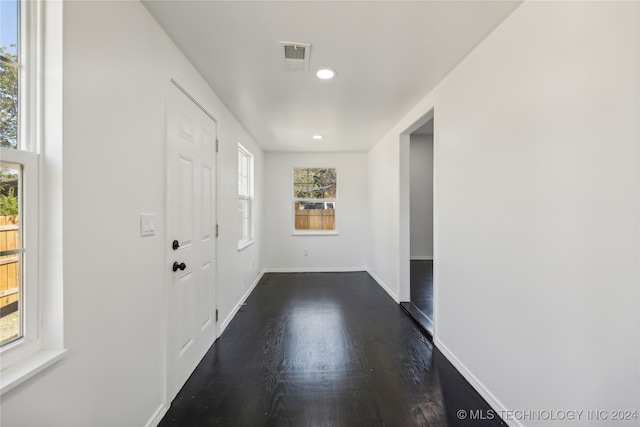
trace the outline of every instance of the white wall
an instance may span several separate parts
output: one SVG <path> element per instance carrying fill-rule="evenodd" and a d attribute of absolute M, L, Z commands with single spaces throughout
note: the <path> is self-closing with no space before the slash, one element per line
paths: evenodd
<path fill-rule="evenodd" d="M 437 126 L 435 136 L 435 341 L 496 409 L 523 410 L 611 410 L 615 408 L 639 410 L 639 309 L 640 126 L 639 71 L 639 4 L 635 2 L 525 2 L 369 152 L 369 169 L 385 170 L 385 176 L 399 176 L 401 134 L 434 107 Z M 372 216 L 369 266 L 395 292 L 401 291 L 401 247 L 408 244 L 398 220 L 399 187 L 395 182 L 379 194 L 378 203 L 389 208 Z M 583 419 L 563 422 L 572 425 L 612 425 L 612 420 L 589 422 Z M 511 425 L 552 425 L 532 420 L 509 420 Z M 380 175 L 370 175 L 370 188 L 385 182 Z M 636 420 L 615 424 L 638 425 Z"/>
<path fill-rule="evenodd" d="M 2 396 L 1 426 L 143 426 L 159 416 L 165 406 L 166 350 L 166 280 L 165 249 L 169 241 L 164 232 L 165 154 L 165 98 L 170 70 L 217 119 L 221 149 L 218 158 L 218 216 L 221 232 L 218 244 L 218 298 L 221 320 L 229 315 L 262 269 L 261 247 L 258 243 L 238 254 L 236 205 L 237 142 L 241 141 L 256 157 L 256 174 L 263 174 L 263 153 L 163 32 L 139 2 L 64 2 L 63 154 L 64 292 L 65 346 L 70 351 L 62 361 Z M 139 213 L 157 213 L 157 236 L 141 238 L 139 232 Z M 257 198 L 257 240 L 262 241 L 262 198 Z M 262 188 L 259 179 L 257 193 L 261 196 Z"/>
<path fill-rule="evenodd" d="M 265 229 L 265 266 L 268 271 L 316 271 L 365 270 L 367 257 L 365 244 L 369 212 L 367 184 L 367 153 L 292 153 L 266 152 L 265 157 L 265 198 L 266 202 Z M 337 189 L 336 224 L 338 235 L 312 236 L 292 235 L 293 227 L 293 167 L 335 167 L 337 171 Z M 308 250 L 308 256 L 304 256 L 304 250 Z"/>
<path fill-rule="evenodd" d="M 399 289 L 399 213 L 400 197 L 399 190 L 400 175 L 399 177 L 400 161 L 397 138 L 391 136 L 381 143 L 376 144 L 368 153 L 368 163 L 369 171 L 368 182 L 369 194 L 375 195 L 376 203 L 382 208 L 369 211 L 369 232 L 367 238 L 369 243 L 368 264 L 370 272 L 375 279 L 393 295 L 398 303 Z M 408 301 L 409 292 L 403 300 Z"/>
<path fill-rule="evenodd" d="M 433 259 L 433 135 L 411 135 L 410 140 L 410 259 Z"/>

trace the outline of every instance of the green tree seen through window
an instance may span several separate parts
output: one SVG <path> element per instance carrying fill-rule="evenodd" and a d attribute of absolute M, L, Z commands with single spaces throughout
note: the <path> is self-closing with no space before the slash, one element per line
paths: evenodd
<path fill-rule="evenodd" d="M 17 149 L 18 117 L 18 76 L 17 55 L 9 52 L 11 50 L 15 50 L 16 45 L 12 45 L 10 49 L 5 46 L 0 46 L 0 147 Z"/>
<path fill-rule="evenodd" d="M 18 66 L 17 62 L 18 58 L 16 53 L 10 53 L 17 51 L 17 45 L 13 44 L 10 46 L 0 46 L 0 147 L 14 149 L 18 148 L 17 140 L 18 134 L 18 115 L 19 101 L 18 92 L 19 88 L 18 79 Z M 18 200 L 16 190 L 17 176 L 14 176 L 9 169 L 2 168 L 0 171 L 0 216 L 9 216 L 18 214 Z"/>

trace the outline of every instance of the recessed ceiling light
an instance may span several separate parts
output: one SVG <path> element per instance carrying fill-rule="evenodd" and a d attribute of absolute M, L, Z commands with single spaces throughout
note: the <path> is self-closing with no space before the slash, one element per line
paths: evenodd
<path fill-rule="evenodd" d="M 316 134 L 311 137 L 315 140 L 319 140 L 323 139 L 323 135 L 317 134 Z"/>
<path fill-rule="evenodd" d="M 323 79 L 330 79 L 334 78 L 336 73 L 335 70 L 328 68 L 324 68 L 326 69 L 320 69 L 316 74 L 318 78 Z"/>

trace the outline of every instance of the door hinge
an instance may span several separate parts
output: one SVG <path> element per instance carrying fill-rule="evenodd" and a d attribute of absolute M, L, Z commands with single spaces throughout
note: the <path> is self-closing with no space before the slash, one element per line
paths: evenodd
<path fill-rule="evenodd" d="M 219 316 L 219 314 L 218 309 L 216 309 L 215 314 L 215 320 L 217 323 Z"/>
<path fill-rule="evenodd" d="M 216 237 L 220 236 L 219 235 L 219 227 L 217 223 L 215 229 Z"/>
<path fill-rule="evenodd" d="M 215 148 L 216 153 L 219 152 L 219 141 L 220 140 L 216 139 L 216 150 Z"/>

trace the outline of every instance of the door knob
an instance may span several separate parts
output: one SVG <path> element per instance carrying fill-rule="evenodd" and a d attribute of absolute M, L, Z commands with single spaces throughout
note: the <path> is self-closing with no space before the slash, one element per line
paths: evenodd
<path fill-rule="evenodd" d="M 186 265 L 183 261 L 183 263 L 174 262 L 172 268 L 172 269 L 175 273 L 178 269 L 182 271 L 186 269 Z"/>
<path fill-rule="evenodd" d="M 172 248 L 173 250 L 177 250 L 180 247 L 179 242 L 178 240 L 174 240 L 172 243 Z"/>

